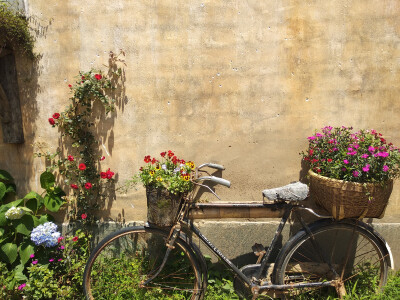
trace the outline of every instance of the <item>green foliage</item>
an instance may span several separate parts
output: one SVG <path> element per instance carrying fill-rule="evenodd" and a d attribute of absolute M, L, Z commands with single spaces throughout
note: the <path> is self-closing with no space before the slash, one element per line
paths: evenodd
<path fill-rule="evenodd" d="M 54 277 L 54 271 L 45 266 L 41 265 L 33 265 L 28 267 L 29 279 L 25 288 L 24 289 L 24 294 L 30 299 L 52 299 L 57 293 L 58 289 L 58 285 L 56 280 Z"/>
<path fill-rule="evenodd" d="M 15 200 L 10 196 L 15 196 L 16 188 L 14 180 L 10 174 L 4 170 L 0 170 L 0 185 L 5 192 L 0 194 L 0 261 L 9 271 L 7 279 L 7 287 L 12 290 L 17 284 L 26 280 L 26 265 L 30 259 L 30 255 L 34 253 L 35 246 L 29 237 L 33 228 L 53 219 L 51 215 L 44 213 L 44 210 L 57 211 L 64 202 L 61 198 L 64 194 L 62 190 L 55 186 L 54 178 L 48 175 L 46 172 L 42 174 L 41 179 L 42 186 L 45 190 L 42 196 L 34 192 L 28 193 L 24 198 Z M 61 201 L 61 205 L 56 210 L 53 203 L 57 201 Z"/>
<path fill-rule="evenodd" d="M 5 47 L 21 51 L 29 57 L 34 58 L 35 56 L 33 52 L 34 44 L 34 39 L 30 32 L 27 19 L 23 14 L 19 12 L 14 10 L 9 3 L 5 2 L 0 2 L 0 50 Z"/>
<path fill-rule="evenodd" d="M 95 222 L 94 211 L 101 208 L 99 200 L 104 199 L 114 183 L 114 172 L 109 170 L 101 172 L 100 161 L 105 158 L 100 155 L 98 142 L 93 132 L 99 120 L 98 113 L 94 109 L 98 102 L 104 108 L 105 115 L 113 111 L 116 102 L 112 95 L 117 86 L 122 73 L 121 69 L 116 67 L 117 62 L 124 62 L 118 56 L 125 55 L 123 51 L 118 55 L 110 53 L 110 68 L 108 74 L 104 74 L 101 70 L 92 70 L 79 73 L 74 84 L 68 84 L 72 94 L 69 100 L 71 104 L 61 113 L 55 112 L 48 122 L 53 126 L 59 128 L 62 136 L 63 146 L 69 153 L 63 157 L 60 151 L 53 153 L 46 152 L 39 144 L 39 151 L 36 156 L 45 158 L 49 163 L 46 176 L 47 180 L 54 179 L 51 172 L 57 170 L 59 174 L 65 178 L 64 182 L 70 187 L 72 196 L 68 197 L 70 206 L 69 215 L 70 220 L 82 222 L 85 226 Z M 51 199 L 44 198 L 50 209 L 56 210 L 63 204 L 61 195 L 56 193 L 60 192 L 55 189 Z M 49 199 L 52 203 L 47 203 Z"/>

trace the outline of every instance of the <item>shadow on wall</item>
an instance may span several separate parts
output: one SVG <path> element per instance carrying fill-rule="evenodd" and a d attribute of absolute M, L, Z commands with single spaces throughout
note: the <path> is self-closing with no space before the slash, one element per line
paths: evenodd
<path fill-rule="evenodd" d="M 11 173 L 14 177 L 17 185 L 19 187 L 18 194 L 25 194 L 30 190 L 29 181 L 33 174 L 33 149 L 31 145 L 35 137 L 35 120 L 37 119 L 38 111 L 36 101 L 36 97 L 40 89 L 38 84 L 39 68 L 39 58 L 32 60 L 24 56 L 20 53 L 13 53 L 4 57 L 0 61 L 0 68 L 4 71 L 0 80 L 8 99 L 12 104 L 8 115 L 13 116 L 10 121 L 12 126 L 2 122 L 2 129 L 0 135 L 0 149 L 1 153 L 0 162 L 0 169 L 4 169 Z M 8 127 L 14 128 L 4 134 Z M 5 112 L 3 104 L 1 110 Z"/>

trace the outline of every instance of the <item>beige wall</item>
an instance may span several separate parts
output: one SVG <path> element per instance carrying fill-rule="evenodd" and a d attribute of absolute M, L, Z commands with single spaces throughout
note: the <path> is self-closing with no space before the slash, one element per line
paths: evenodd
<path fill-rule="evenodd" d="M 29 0 L 27 10 L 36 21 L 31 25 L 38 30 L 36 49 L 42 56 L 34 69 L 22 59 L 18 60 L 20 92 L 26 142 L 22 145 L 5 145 L 0 135 L 0 167 L 12 172 L 21 186 L 20 193 L 33 189 L 40 191 L 38 175 L 44 168 L 44 161 L 32 158 L 32 142 L 47 142 L 54 150 L 58 144 L 59 133 L 46 121 L 54 112 L 63 110 L 69 96 L 67 87 L 79 70 L 86 70 L 107 63 L 108 51 L 126 50 L 125 85 L 126 98 L 119 102 L 116 114 L 106 122 L 99 137 L 106 159 L 103 165 L 117 172 L 121 183 L 136 172 L 146 154 L 155 155 L 170 148 L 183 158 L 197 162 L 217 162 L 226 166 L 223 176 L 232 181 L 232 189 L 216 188 L 224 200 L 245 201 L 261 200 L 261 190 L 299 179 L 301 165 L 299 153 L 307 147 L 306 138 L 317 128 L 327 125 L 345 125 L 357 128 L 373 128 L 384 133 L 388 140 L 400 146 L 399 113 L 400 2 L 396 0 L 325 1 L 321 0 L 213 1 L 79 1 L 75 0 L 63 1 Z M 126 220 L 144 218 L 145 203 L 143 188 L 118 197 L 107 214 L 113 219 L 123 210 Z M 400 199 L 400 187 L 396 184 L 387 215 L 398 220 Z"/>

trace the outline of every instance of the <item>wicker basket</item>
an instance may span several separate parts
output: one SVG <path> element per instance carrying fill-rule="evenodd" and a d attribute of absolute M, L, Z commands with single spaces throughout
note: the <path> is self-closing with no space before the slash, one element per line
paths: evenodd
<path fill-rule="evenodd" d="M 162 227 L 171 226 L 174 222 L 180 206 L 182 195 L 175 195 L 170 193 L 165 189 L 148 186 L 146 187 L 147 205 L 147 219 L 149 223 L 155 224 Z"/>
<path fill-rule="evenodd" d="M 334 179 L 318 175 L 310 170 L 309 172 L 310 178 L 310 194 L 317 203 L 328 211 L 335 219 L 354 218 L 383 218 L 387 204 L 393 188 L 393 181 L 391 180 L 382 185 L 369 183 L 364 184 Z"/>

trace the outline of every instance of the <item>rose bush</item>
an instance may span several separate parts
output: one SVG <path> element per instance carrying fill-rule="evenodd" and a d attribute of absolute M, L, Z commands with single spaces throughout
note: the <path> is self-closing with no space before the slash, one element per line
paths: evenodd
<path fill-rule="evenodd" d="M 352 127 L 336 127 L 326 126 L 319 132 L 316 131 L 314 135 L 308 137 L 309 146 L 307 150 L 301 153 L 304 160 L 309 163 L 312 170 L 317 174 L 331 178 L 355 182 L 384 182 L 398 177 L 400 173 L 400 154 L 399 149 L 392 144 L 387 142 L 383 135 L 375 130 L 360 130 L 354 133 Z"/>
<path fill-rule="evenodd" d="M 170 150 L 160 153 L 161 159 L 157 159 L 148 155 L 144 157 L 145 166 L 141 167 L 138 175 L 139 179 L 143 184 L 145 186 L 149 186 L 157 188 L 164 188 L 173 194 L 183 193 L 193 190 L 193 184 L 191 180 L 191 175 L 196 165 L 191 161 L 186 162 L 185 160 L 179 158 Z"/>

